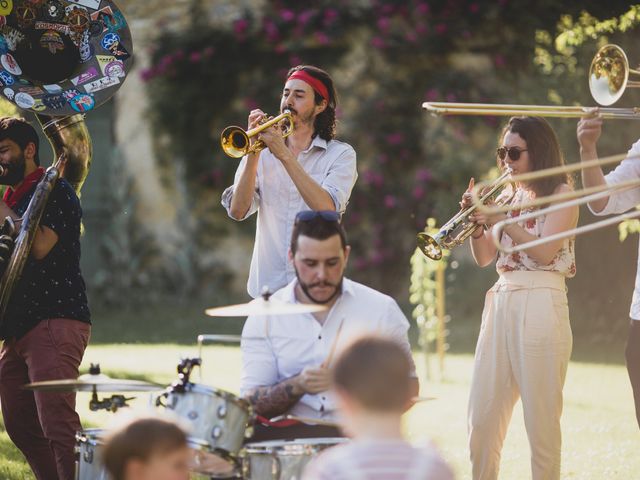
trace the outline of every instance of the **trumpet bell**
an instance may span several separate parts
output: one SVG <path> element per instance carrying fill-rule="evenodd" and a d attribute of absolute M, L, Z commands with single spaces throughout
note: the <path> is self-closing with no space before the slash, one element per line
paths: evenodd
<path fill-rule="evenodd" d="M 249 153 L 250 143 L 248 135 L 241 127 L 235 126 L 229 126 L 224 129 L 221 135 L 221 145 L 225 154 L 233 158 L 240 158 Z"/>
<path fill-rule="evenodd" d="M 608 44 L 599 49 L 592 61 L 589 74 L 589 89 L 594 100 L 599 104 L 604 106 L 608 106 L 613 104 L 621 98 L 627 86 L 630 72 L 629 63 L 626 54 L 619 46 L 612 44 Z"/>
<path fill-rule="evenodd" d="M 422 232 L 417 235 L 417 245 L 421 252 L 427 257 L 432 260 L 436 260 L 437 261 L 441 259 L 443 253 L 442 248 L 439 244 L 434 237 L 431 236 L 424 232 Z"/>

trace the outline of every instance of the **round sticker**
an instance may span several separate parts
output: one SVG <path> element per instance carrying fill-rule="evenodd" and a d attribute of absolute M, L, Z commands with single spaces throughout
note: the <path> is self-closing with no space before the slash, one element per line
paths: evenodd
<path fill-rule="evenodd" d="M 5 69 L 9 72 L 14 75 L 21 75 L 22 71 L 20 67 L 14 58 L 9 52 L 0 56 L 0 62 Z"/>
<path fill-rule="evenodd" d="M 35 102 L 34 98 L 29 94 L 22 92 L 20 92 L 15 95 L 15 102 L 20 108 L 28 109 L 34 106 Z"/>
<path fill-rule="evenodd" d="M 125 71 L 123 62 L 119 61 L 113 61 L 104 66 L 104 75 L 111 77 L 125 77 Z"/>
<path fill-rule="evenodd" d="M 81 113 L 91 110 L 95 106 L 95 100 L 91 95 L 81 94 L 72 98 L 69 102 L 74 110 Z"/>
<path fill-rule="evenodd" d="M 106 50 L 110 50 L 112 46 L 119 43 L 120 42 L 120 38 L 117 34 L 113 33 L 108 33 L 102 38 L 101 43 L 102 47 Z"/>
<path fill-rule="evenodd" d="M 12 89 L 8 88 L 3 89 L 3 93 L 9 100 L 13 100 L 15 95 L 15 93 Z"/>
<path fill-rule="evenodd" d="M 0 0 L 0 15 L 4 15 L 5 16 L 10 14 L 13 9 L 13 0 Z"/>
<path fill-rule="evenodd" d="M 1 82 L 6 86 L 10 86 L 14 84 L 15 80 L 12 75 L 5 71 L 0 71 L 0 82 Z"/>
<path fill-rule="evenodd" d="M 4 36 L 2 35 L 0 35 L 0 54 L 3 54 L 8 52 L 9 50 L 9 46 Z"/>

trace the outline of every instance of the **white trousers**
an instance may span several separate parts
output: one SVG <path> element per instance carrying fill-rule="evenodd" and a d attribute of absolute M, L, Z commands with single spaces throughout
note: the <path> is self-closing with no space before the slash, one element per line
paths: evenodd
<path fill-rule="evenodd" d="M 469 441 L 474 480 L 497 479 L 502 446 L 516 401 L 521 396 L 525 425 L 530 445 L 532 478 L 536 480 L 556 480 L 560 479 L 561 447 L 560 419 L 563 405 L 562 391 L 572 347 L 572 340 L 564 277 L 556 273 L 539 271 L 504 272 L 486 295 L 481 328 L 476 349 L 474 369 L 468 412 Z"/>

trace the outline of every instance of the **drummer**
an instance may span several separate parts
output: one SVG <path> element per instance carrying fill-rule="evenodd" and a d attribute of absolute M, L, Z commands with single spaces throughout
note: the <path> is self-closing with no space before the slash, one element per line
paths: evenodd
<path fill-rule="evenodd" d="M 289 257 L 295 269 L 296 278 L 274 294 L 273 298 L 284 302 L 323 305 L 326 309 L 316 313 L 275 316 L 250 316 L 244 326 L 241 345 L 243 360 L 241 394 L 250 400 L 257 414 L 267 419 L 288 414 L 325 421 L 336 421 L 336 404 L 330 391 L 330 367 L 335 353 L 353 337 L 366 332 L 375 332 L 396 340 L 406 353 L 411 365 L 411 397 L 418 394 L 418 383 L 407 334 L 409 323 L 395 301 L 390 297 L 344 277 L 350 250 L 344 230 L 335 211 L 301 211 L 296 215 L 289 252 Z M 281 438 L 328 437 L 340 435 L 336 428 L 318 426 L 295 425 L 281 428 L 257 428 L 252 441 Z"/>

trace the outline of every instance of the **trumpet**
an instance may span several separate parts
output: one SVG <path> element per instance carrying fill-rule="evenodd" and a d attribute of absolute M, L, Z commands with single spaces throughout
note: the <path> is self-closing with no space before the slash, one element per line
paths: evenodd
<path fill-rule="evenodd" d="M 418 247 L 424 255 L 433 260 L 440 260 L 442 257 L 442 249 L 450 249 L 463 244 L 466 240 L 478 227 L 478 225 L 468 220 L 469 215 L 478 208 L 477 204 L 473 204 L 466 208 L 462 209 L 453 217 L 443 225 L 436 235 L 432 236 L 423 231 L 417 235 L 417 241 Z M 483 191 L 480 201 L 484 204 L 494 197 L 498 196 L 497 192 L 501 190 L 500 194 L 505 190 L 501 188 L 507 183 L 512 172 L 511 169 L 506 169 L 498 179 L 497 179 Z M 510 201 L 512 194 L 500 200 L 499 204 L 503 204 Z"/>
<path fill-rule="evenodd" d="M 258 126 L 252 129 L 245 131 L 242 127 L 234 126 L 228 126 L 222 131 L 221 138 L 221 146 L 225 154 L 233 158 L 240 158 L 248 154 L 259 152 L 266 147 L 263 141 L 257 140 L 251 146 L 250 139 L 270 127 L 281 123 L 282 137 L 285 138 L 292 134 L 294 130 L 293 118 L 290 111 L 285 109 L 280 115 L 268 119 L 264 121 Z"/>
<path fill-rule="evenodd" d="M 626 55 L 622 48 L 613 44 L 608 44 L 599 49 L 592 61 L 589 74 L 589 89 L 594 100 L 605 107 L 567 106 L 500 104 L 465 103 L 431 102 L 422 103 L 423 108 L 435 115 L 480 115 L 503 116 L 516 116 L 520 115 L 565 118 L 578 118 L 597 113 L 604 119 L 623 119 L 640 120 L 640 108 L 619 108 L 607 107 L 617 101 L 623 94 L 627 88 L 640 87 L 640 82 L 629 80 L 630 75 L 640 75 L 640 70 L 631 69 Z"/>

